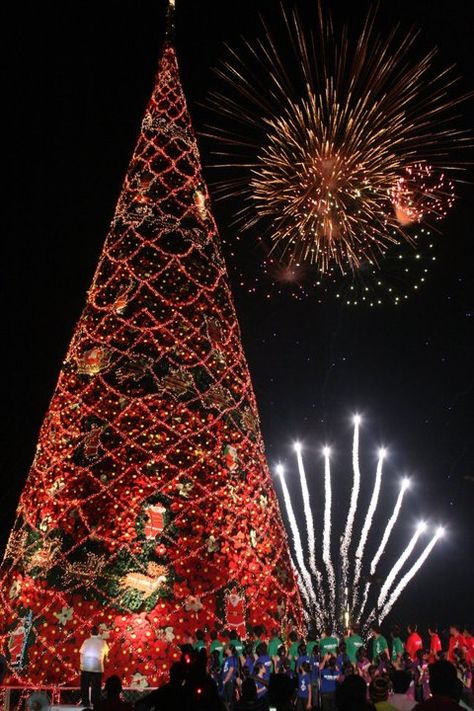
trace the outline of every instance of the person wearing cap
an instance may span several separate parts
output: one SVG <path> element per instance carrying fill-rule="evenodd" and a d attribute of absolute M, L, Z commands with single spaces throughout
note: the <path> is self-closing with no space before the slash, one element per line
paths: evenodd
<path fill-rule="evenodd" d="M 389 679 L 383 676 L 373 678 L 369 686 L 369 696 L 377 711 L 397 711 L 396 707 L 388 702 L 389 692 Z"/>

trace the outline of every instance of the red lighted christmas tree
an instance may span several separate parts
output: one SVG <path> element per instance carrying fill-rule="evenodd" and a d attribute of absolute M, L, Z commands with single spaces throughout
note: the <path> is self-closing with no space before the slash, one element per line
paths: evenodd
<path fill-rule="evenodd" d="M 300 622 L 300 599 L 288 555 L 288 545 L 265 459 L 258 417 L 224 262 L 201 171 L 199 155 L 180 82 L 174 49 L 166 40 L 155 86 L 105 246 L 40 433 L 36 454 L 21 499 L 0 572 L 0 633 L 11 684 L 73 683 L 78 677 L 79 648 L 95 623 L 110 645 L 109 668 L 137 687 L 154 686 L 162 679 L 187 633 L 199 628 L 233 628 L 243 635 L 250 625 L 283 626 L 291 619 Z"/>

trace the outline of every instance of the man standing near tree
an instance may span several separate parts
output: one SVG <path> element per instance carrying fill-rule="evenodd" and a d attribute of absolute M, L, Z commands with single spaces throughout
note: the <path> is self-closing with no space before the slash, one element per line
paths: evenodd
<path fill-rule="evenodd" d="M 81 689 L 81 701 L 85 706 L 94 705 L 100 700 L 101 685 L 104 668 L 104 664 L 107 658 L 109 648 L 105 640 L 100 637 L 98 627 L 91 627 L 91 636 L 84 641 L 80 649 Z M 89 700 L 89 688 L 91 697 Z"/>

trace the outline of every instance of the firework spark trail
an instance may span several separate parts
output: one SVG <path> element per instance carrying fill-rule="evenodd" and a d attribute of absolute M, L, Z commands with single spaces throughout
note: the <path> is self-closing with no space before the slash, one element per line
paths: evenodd
<path fill-rule="evenodd" d="M 355 566 L 353 586 L 353 598 L 352 607 L 356 607 L 358 600 L 358 585 L 361 573 L 364 552 L 369 532 L 372 526 L 374 514 L 377 508 L 381 485 L 383 468 L 383 463 L 386 453 L 383 448 L 379 450 L 379 454 L 376 471 L 374 486 L 367 513 L 362 530 L 358 546 L 355 555 Z"/>
<path fill-rule="evenodd" d="M 298 581 L 299 588 L 305 600 L 308 607 L 311 607 L 311 601 L 305 586 L 304 581 L 300 572 L 295 562 L 290 551 L 290 560 L 293 570 Z"/>
<path fill-rule="evenodd" d="M 323 532 L 323 561 L 325 564 L 327 572 L 330 597 L 330 617 L 334 620 L 335 611 L 336 591 L 335 576 L 334 569 L 331 557 L 331 519 L 332 497 L 330 466 L 330 448 L 324 447 L 325 467 L 325 471 L 324 475 L 325 489 L 324 523 Z"/>
<path fill-rule="evenodd" d="M 284 477 L 284 471 L 282 466 L 278 465 L 276 470 L 280 478 L 284 499 L 287 514 L 292 534 L 296 558 L 307 593 L 311 599 L 316 608 L 319 608 L 319 604 L 314 592 L 310 574 L 305 564 L 301 538 L 291 501 L 291 499 Z"/>
<path fill-rule="evenodd" d="M 426 524 L 422 521 L 417 527 L 417 528 L 409 543 L 391 570 L 381 590 L 377 603 L 378 610 L 380 610 L 385 601 L 389 591 L 397 575 L 413 551 L 420 536 L 426 529 Z"/>
<path fill-rule="evenodd" d="M 385 604 L 379 618 L 380 624 L 384 618 L 390 611 L 400 595 L 410 581 L 419 570 L 427 559 L 439 539 L 444 535 L 444 528 L 438 528 L 435 534 L 413 565 L 401 579 L 396 587 L 391 594 L 389 599 Z"/>
<path fill-rule="evenodd" d="M 317 580 L 318 589 L 318 593 L 323 597 L 322 580 L 322 576 L 316 565 L 316 553 L 315 530 L 314 522 L 310 502 L 310 497 L 301 451 L 301 446 L 298 441 L 294 446 L 296 454 L 301 487 L 308 538 L 309 558 L 309 563 L 311 571 Z"/>
<path fill-rule="evenodd" d="M 389 520 L 386 527 L 380 544 L 370 564 L 370 575 L 373 576 L 379 561 L 383 554 L 392 531 L 398 519 L 402 505 L 404 496 L 410 484 L 408 479 L 403 479 L 399 494 L 396 501 L 392 515 Z M 358 616 L 361 617 L 365 609 L 368 599 L 371 582 L 367 582 L 364 590 L 363 599 Z"/>
<path fill-rule="evenodd" d="M 349 508 L 344 535 L 341 546 L 342 566 L 342 586 L 344 590 L 347 586 L 349 565 L 348 554 L 357 507 L 360 485 L 361 476 L 359 458 L 359 434 L 360 416 L 356 415 L 354 418 L 354 429 L 352 453 L 353 481 Z"/>
<path fill-rule="evenodd" d="M 387 543 L 391 534 L 393 528 L 399 516 L 405 493 L 409 487 L 410 483 L 408 479 L 404 479 L 402 482 L 400 491 L 392 514 L 385 529 L 381 542 L 373 559 L 370 566 L 370 575 L 374 574 L 379 561 L 384 552 Z"/>

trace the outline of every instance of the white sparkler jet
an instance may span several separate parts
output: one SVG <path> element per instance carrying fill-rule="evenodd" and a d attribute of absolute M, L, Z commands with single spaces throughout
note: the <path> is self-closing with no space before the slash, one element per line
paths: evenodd
<path fill-rule="evenodd" d="M 445 531 L 443 527 L 438 527 L 434 535 L 415 562 L 407 572 L 401 579 L 393 591 L 380 614 L 379 620 L 381 622 L 390 611 L 402 592 L 410 581 L 421 568 L 431 553 L 440 538 L 444 535 Z"/>
<path fill-rule="evenodd" d="M 379 450 L 374 486 L 368 509 L 362 530 L 358 546 L 355 555 L 355 567 L 353 587 L 353 607 L 357 606 L 358 598 L 358 585 L 360 578 L 363 560 L 364 551 L 369 533 L 373 522 L 373 517 L 377 508 L 381 486 L 383 468 L 383 462 L 387 454 L 386 449 L 382 447 Z"/>
<path fill-rule="evenodd" d="M 326 567 L 328 578 L 330 598 L 330 610 L 331 616 L 333 619 L 335 614 L 336 594 L 336 586 L 334 569 L 331 556 L 331 522 L 332 494 L 330 464 L 330 459 L 331 451 L 329 447 L 325 446 L 323 450 L 323 454 L 325 459 L 325 471 L 324 475 L 325 491 L 324 521 L 323 534 L 323 561 Z"/>
<path fill-rule="evenodd" d="M 321 588 L 321 574 L 316 565 L 316 552 L 315 529 L 312 511 L 310 501 L 310 497 L 302 455 L 302 446 L 300 442 L 294 442 L 294 449 L 296 454 L 301 487 L 308 539 L 309 557 L 309 564 L 311 571 L 318 581 L 318 588 Z"/>
<path fill-rule="evenodd" d="M 347 583 L 349 567 L 349 560 L 348 555 L 357 507 L 360 488 L 361 477 L 359 457 L 359 429 L 361 421 L 360 415 L 356 414 L 353 418 L 354 430 L 352 452 L 352 458 L 353 478 L 350 502 L 346 523 L 344 534 L 341 545 L 342 583 L 343 589 L 347 589 Z"/>
<path fill-rule="evenodd" d="M 381 609 L 386 599 L 392 585 L 397 575 L 413 551 L 420 536 L 427 529 L 427 524 L 422 520 L 418 525 L 415 532 L 407 546 L 392 568 L 381 590 L 377 603 L 378 608 Z"/>
<path fill-rule="evenodd" d="M 393 529 L 398 519 L 401 509 L 405 493 L 410 486 L 410 480 L 405 477 L 402 481 L 399 494 L 398 496 L 391 516 L 384 531 L 382 539 L 378 548 L 370 564 L 370 575 L 373 576 L 380 560 L 384 552 Z M 362 604 L 359 613 L 359 617 L 362 617 L 368 598 L 371 582 L 369 581 L 365 586 Z"/>
<path fill-rule="evenodd" d="M 310 574 L 305 564 L 302 544 L 299 530 L 291 501 L 289 491 L 284 478 L 284 467 L 279 463 L 276 468 L 276 471 L 279 476 L 282 488 L 286 510 L 293 538 L 294 547 L 296 558 L 307 595 L 310 597 L 314 605 L 318 608 L 319 604 L 314 592 Z"/>

